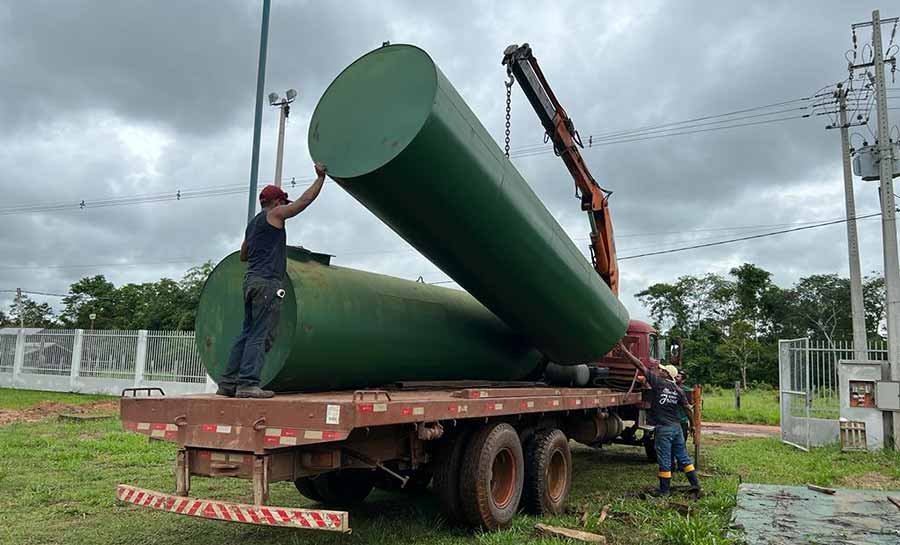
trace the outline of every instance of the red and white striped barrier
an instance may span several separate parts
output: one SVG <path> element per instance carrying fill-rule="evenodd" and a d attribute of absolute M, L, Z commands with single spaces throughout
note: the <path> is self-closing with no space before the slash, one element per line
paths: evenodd
<path fill-rule="evenodd" d="M 119 484 L 116 491 L 117 498 L 121 501 L 142 507 L 184 515 L 217 520 L 262 525 L 294 528 L 313 529 L 346 533 L 350 533 L 348 513 L 343 511 L 315 510 L 252 505 L 176 496 L 123 484 Z"/>

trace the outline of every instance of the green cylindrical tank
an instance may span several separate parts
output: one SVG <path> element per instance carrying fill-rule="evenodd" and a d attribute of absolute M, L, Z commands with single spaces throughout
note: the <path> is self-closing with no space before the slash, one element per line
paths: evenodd
<path fill-rule="evenodd" d="M 600 358 L 626 333 L 628 313 L 510 162 L 426 52 L 411 45 L 393 45 L 374 50 L 354 62 L 339 75 L 321 97 L 310 123 L 308 140 L 311 157 L 327 166 L 330 177 L 515 330 L 526 334 L 535 346 L 559 364 L 583 363 Z"/>
<path fill-rule="evenodd" d="M 274 346 L 268 353 L 261 377 L 261 386 L 279 391 L 324 390 L 372 387 L 402 381 L 451 380 L 520 380 L 542 370 L 543 356 L 466 292 L 330 265 L 328 256 L 289 247 L 284 298 Z M 202 361 L 211 377 L 218 382 L 243 322 L 242 284 L 246 266 L 235 252 L 216 265 L 202 291 L 196 319 L 196 340 Z"/>

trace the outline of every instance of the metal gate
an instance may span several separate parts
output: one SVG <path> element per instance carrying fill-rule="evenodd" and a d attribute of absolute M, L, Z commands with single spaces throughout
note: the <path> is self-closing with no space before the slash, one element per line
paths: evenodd
<path fill-rule="evenodd" d="M 839 361 L 856 359 L 851 341 L 812 341 L 808 338 L 779 340 L 779 370 L 781 431 L 784 442 L 805 450 L 811 447 L 837 443 L 839 439 L 840 398 L 839 393 Z M 877 360 L 886 359 L 887 349 L 883 342 L 875 342 L 867 347 L 867 359 Z"/>

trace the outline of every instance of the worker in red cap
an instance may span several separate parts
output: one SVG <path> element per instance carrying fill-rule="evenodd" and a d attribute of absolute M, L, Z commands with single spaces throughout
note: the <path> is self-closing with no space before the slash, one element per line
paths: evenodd
<path fill-rule="evenodd" d="M 686 448 L 685 440 L 680 423 L 679 412 L 682 407 L 686 409 L 690 407 L 686 396 L 681 387 L 676 384 L 675 379 L 678 375 L 678 369 L 672 365 L 661 365 L 659 375 L 650 371 L 641 360 L 629 352 L 621 341 L 617 347 L 628 361 L 644 375 L 638 378 L 652 389 L 653 396 L 650 411 L 654 426 L 654 443 L 659 469 L 658 473 L 659 485 L 654 494 L 662 496 L 669 494 L 672 476 L 673 460 L 684 472 L 690 484 L 692 491 L 700 491 L 700 485 L 696 470 Z"/>
<path fill-rule="evenodd" d="M 274 396 L 274 392 L 260 389 L 260 377 L 266 353 L 271 347 L 279 316 L 280 305 L 285 293 L 283 288 L 286 266 L 286 238 L 285 221 L 301 213 L 318 197 L 325 179 L 326 169 L 323 164 L 315 164 L 316 180 L 297 200 L 292 202 L 285 191 L 274 185 L 268 185 L 260 191 L 259 199 L 262 210 L 248 223 L 240 252 L 240 260 L 249 263 L 243 282 L 244 318 L 242 330 L 231 351 L 226 368 L 218 385 L 217 394 L 230 397 L 247 398 L 269 398 Z"/>

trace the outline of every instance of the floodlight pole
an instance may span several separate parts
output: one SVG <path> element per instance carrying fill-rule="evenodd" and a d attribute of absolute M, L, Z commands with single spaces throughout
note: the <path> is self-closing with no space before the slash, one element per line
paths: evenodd
<path fill-rule="evenodd" d="M 256 101 L 250 175 L 250 186 L 248 200 L 248 224 L 255 215 L 256 209 L 258 168 L 261 125 L 265 79 L 269 17 L 271 0 L 263 0 L 261 31 L 258 66 Z"/>
<path fill-rule="evenodd" d="M 279 108 L 279 123 L 277 147 L 276 161 L 274 183 L 276 186 L 281 187 L 282 183 L 282 170 L 285 128 L 286 118 L 289 116 L 290 102 L 286 99 L 278 104 Z"/>

